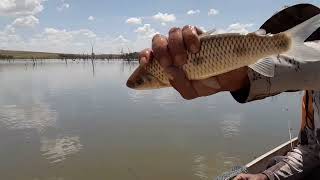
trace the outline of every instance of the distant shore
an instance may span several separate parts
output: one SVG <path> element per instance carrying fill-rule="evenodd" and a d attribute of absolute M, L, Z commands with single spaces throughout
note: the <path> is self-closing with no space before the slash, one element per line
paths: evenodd
<path fill-rule="evenodd" d="M 131 53 L 115 54 L 96 54 L 98 55 L 92 54 L 72 54 L 58 53 L 40 52 L 24 51 L 4 50 L 0 50 L 0 60 L 12 60 L 16 59 L 27 60 L 41 60 L 62 59 L 80 60 L 95 59 L 99 59 L 106 60 L 110 59 L 129 60 L 137 60 L 138 58 L 138 53 L 136 52 Z"/>

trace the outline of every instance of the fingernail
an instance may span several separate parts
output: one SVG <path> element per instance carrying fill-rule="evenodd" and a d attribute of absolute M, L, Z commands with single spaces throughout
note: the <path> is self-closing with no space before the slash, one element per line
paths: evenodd
<path fill-rule="evenodd" d="M 170 34 L 179 30 L 181 28 L 174 27 L 170 29 L 169 34 Z"/>
<path fill-rule="evenodd" d="M 147 61 L 146 57 L 141 57 L 140 60 L 140 65 L 144 65 L 148 62 Z"/>
<path fill-rule="evenodd" d="M 152 39 L 152 43 L 155 39 L 156 38 L 158 38 L 162 36 L 158 33 L 154 35 Z"/>
<path fill-rule="evenodd" d="M 193 43 L 190 47 L 190 51 L 193 53 L 195 53 L 199 50 L 198 49 Z"/>

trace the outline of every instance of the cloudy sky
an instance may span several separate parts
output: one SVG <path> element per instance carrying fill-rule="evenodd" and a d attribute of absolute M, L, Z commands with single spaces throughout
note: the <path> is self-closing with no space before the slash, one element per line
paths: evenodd
<path fill-rule="evenodd" d="M 90 43 L 94 43 L 96 53 L 119 53 L 122 49 L 125 51 L 137 51 L 150 46 L 150 38 L 156 33 L 166 34 L 171 26 L 182 26 L 188 24 L 196 25 L 206 30 L 217 28 L 220 32 L 235 31 L 239 31 L 243 32 L 256 30 L 259 26 L 275 12 L 281 9 L 286 5 L 291 5 L 303 2 L 296 0 L 267 0 L 263 1 L 251 0 L 226 0 L 222 1 L 218 0 L 138 0 L 134 1 L 130 0 L 0 0 L 0 49 L 7 49 L 75 53 L 85 53 L 90 51 Z M 320 0 L 311 0 L 307 1 L 302 1 L 320 6 Z"/>

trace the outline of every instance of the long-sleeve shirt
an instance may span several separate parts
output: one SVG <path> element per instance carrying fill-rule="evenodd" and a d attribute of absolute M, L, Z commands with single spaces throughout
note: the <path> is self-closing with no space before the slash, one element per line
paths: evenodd
<path fill-rule="evenodd" d="M 301 129 L 299 135 L 299 139 L 300 145 L 287 155 L 282 161 L 271 167 L 264 172 L 263 173 L 267 175 L 270 180 L 275 179 L 296 179 L 299 177 L 303 176 L 310 170 L 316 166 L 320 165 L 320 86 L 320 55 L 319 58 L 319 62 L 298 63 L 292 59 L 283 56 L 278 58 L 275 70 L 275 76 L 271 78 L 263 76 L 251 70 L 248 71 L 248 76 L 250 81 L 250 85 L 249 87 L 236 92 L 231 93 L 238 102 L 243 103 L 255 100 L 259 100 L 271 96 L 287 91 L 309 90 L 306 98 L 306 94 L 302 105 L 303 112 L 302 115 Z"/>

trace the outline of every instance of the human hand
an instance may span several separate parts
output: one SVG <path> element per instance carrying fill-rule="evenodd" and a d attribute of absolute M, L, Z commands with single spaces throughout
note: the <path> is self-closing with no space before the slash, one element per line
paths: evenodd
<path fill-rule="evenodd" d="M 188 99 L 193 99 L 198 97 L 211 95 L 223 91 L 235 91 L 249 85 L 249 80 L 247 74 L 247 67 L 240 68 L 217 76 L 201 80 L 188 80 L 184 72 L 181 67 L 187 62 L 187 52 L 196 53 L 200 51 L 201 45 L 199 36 L 203 33 L 201 30 L 193 26 L 188 25 L 181 29 L 179 28 L 172 28 L 169 32 L 168 37 L 158 34 L 153 37 L 152 42 L 152 49 L 146 49 L 140 52 L 139 59 L 141 65 L 146 65 L 154 59 L 157 59 L 164 70 L 167 73 L 172 77 L 170 81 L 171 85 L 180 93 L 183 98 Z"/>
<path fill-rule="evenodd" d="M 233 179 L 235 180 L 268 180 L 268 177 L 264 174 L 240 174 Z"/>

